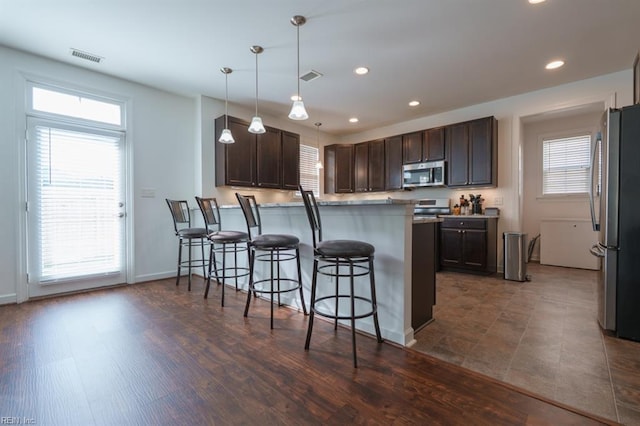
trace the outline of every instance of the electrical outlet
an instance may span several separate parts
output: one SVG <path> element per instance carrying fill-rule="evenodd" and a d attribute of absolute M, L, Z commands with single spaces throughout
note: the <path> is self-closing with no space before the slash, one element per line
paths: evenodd
<path fill-rule="evenodd" d="M 496 206 L 500 206 L 503 205 L 503 197 L 495 197 L 494 201 L 494 205 Z"/>

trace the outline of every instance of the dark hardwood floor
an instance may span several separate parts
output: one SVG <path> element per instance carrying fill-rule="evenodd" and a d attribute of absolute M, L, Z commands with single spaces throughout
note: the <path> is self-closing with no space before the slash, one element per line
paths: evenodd
<path fill-rule="evenodd" d="M 220 288 L 213 285 L 208 300 L 203 300 L 203 280 L 196 277 L 190 294 L 184 284 L 177 288 L 170 279 L 0 307 L 0 420 L 44 425 L 209 424 L 462 424 L 467 425 L 582 424 L 612 424 L 605 420 L 538 398 L 509 385 L 409 349 L 375 341 L 370 336 L 358 335 L 359 369 L 353 369 L 350 332 L 323 321 L 316 321 L 310 351 L 303 350 L 308 317 L 288 308 L 275 309 L 275 330 L 269 330 L 269 303 L 258 299 L 245 319 L 242 315 L 246 294 L 227 291 L 224 308 L 220 308 Z"/>

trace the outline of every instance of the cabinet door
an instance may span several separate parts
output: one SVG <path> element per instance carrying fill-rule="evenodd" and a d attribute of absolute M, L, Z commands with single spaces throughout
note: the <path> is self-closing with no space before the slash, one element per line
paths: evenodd
<path fill-rule="evenodd" d="M 445 159 L 445 130 L 444 126 L 439 128 L 429 129 L 424 132 L 423 139 L 423 160 L 428 161 Z"/>
<path fill-rule="evenodd" d="M 369 189 L 369 179 L 368 175 L 369 169 L 369 142 L 355 144 L 355 160 L 354 164 L 355 178 L 355 192 L 367 192 Z"/>
<path fill-rule="evenodd" d="M 468 184 L 468 166 L 469 162 L 468 127 L 466 123 L 455 124 L 446 127 L 447 156 L 448 162 L 447 167 L 448 186 L 463 186 Z"/>
<path fill-rule="evenodd" d="M 394 137 L 385 139 L 385 190 L 395 190 L 402 189 L 403 181 L 402 171 L 403 161 L 402 136 L 396 136 Z"/>
<path fill-rule="evenodd" d="M 257 186 L 265 188 L 281 188 L 282 149 L 281 134 L 279 130 L 267 127 L 265 133 L 257 135 L 257 146 L 256 150 L 257 156 Z"/>
<path fill-rule="evenodd" d="M 463 239 L 462 256 L 464 266 L 472 269 L 485 270 L 487 265 L 487 235 L 486 231 L 476 230 L 462 230 Z"/>
<path fill-rule="evenodd" d="M 335 149 L 335 193 L 350 193 L 354 192 L 354 171 L 353 167 L 354 161 L 354 145 L 350 144 L 343 145 L 337 145 Z"/>
<path fill-rule="evenodd" d="M 381 138 L 380 140 L 372 141 L 368 143 L 369 149 L 368 174 L 369 191 L 385 191 L 385 141 Z"/>
<path fill-rule="evenodd" d="M 492 170 L 497 167 L 497 164 L 493 164 L 493 116 L 485 119 L 476 120 L 469 123 L 469 184 L 476 185 L 483 185 L 494 184 L 492 177 Z"/>
<path fill-rule="evenodd" d="M 416 132 L 402 135 L 403 153 L 403 163 L 408 164 L 421 162 L 423 159 L 423 132 Z"/>
<path fill-rule="evenodd" d="M 251 187 L 256 185 L 256 137 L 247 130 L 249 123 L 230 117 L 228 119 L 228 127 L 234 137 L 235 143 L 231 144 L 222 144 L 217 141 L 224 125 L 224 119 L 222 116 L 220 130 L 216 129 L 216 155 L 218 155 L 218 150 L 221 150 L 223 166 L 220 171 L 224 173 L 224 181 L 223 185 L 227 185 Z"/>
<path fill-rule="evenodd" d="M 299 180 L 300 147 L 299 144 L 300 138 L 298 134 L 282 131 L 282 187 L 285 189 L 294 190 L 298 190 Z"/>
<path fill-rule="evenodd" d="M 463 249 L 462 237 L 463 235 L 461 230 L 452 228 L 441 228 L 440 239 L 440 257 L 442 267 L 451 266 L 457 267 L 462 265 L 462 257 Z"/>

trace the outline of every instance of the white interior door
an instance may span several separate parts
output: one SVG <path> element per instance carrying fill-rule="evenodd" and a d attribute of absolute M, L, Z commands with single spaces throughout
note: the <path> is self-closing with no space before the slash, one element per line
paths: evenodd
<path fill-rule="evenodd" d="M 29 297 L 48 295 L 117 284 L 126 282 L 125 181 L 124 132 L 100 129 L 53 120 L 29 117 L 27 121 L 27 215 L 28 257 L 27 261 Z"/>

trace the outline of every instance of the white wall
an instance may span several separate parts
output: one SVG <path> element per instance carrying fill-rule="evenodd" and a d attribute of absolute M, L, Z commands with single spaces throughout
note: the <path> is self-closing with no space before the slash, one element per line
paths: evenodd
<path fill-rule="evenodd" d="M 134 282 L 173 275 L 177 248 L 165 197 L 192 197 L 195 192 L 194 165 L 195 149 L 196 107 L 195 100 L 46 59 L 0 46 L 0 160 L 0 178 L 3 184 L 1 194 L 5 204 L 0 222 L 0 274 L 0 304 L 26 299 L 26 277 L 23 262 L 25 249 L 23 231 L 25 193 L 22 189 L 24 170 L 25 90 L 24 74 L 69 85 L 73 87 L 107 93 L 128 99 L 128 114 L 127 145 L 132 168 L 129 185 L 131 192 L 127 219 L 134 236 L 131 258 L 133 262 L 128 281 Z M 155 198 L 140 198 L 141 188 L 155 189 Z"/>

